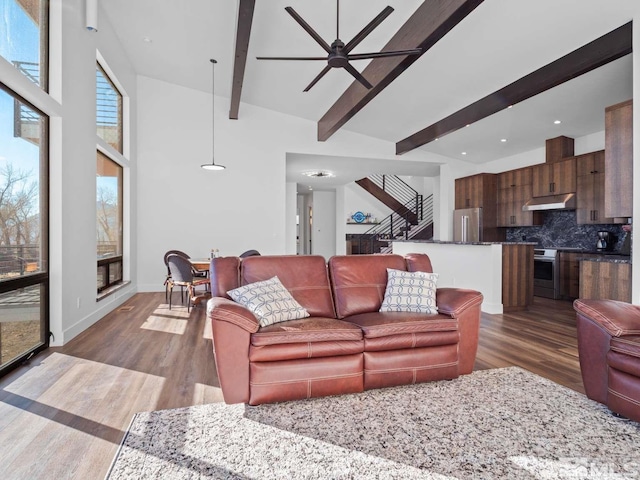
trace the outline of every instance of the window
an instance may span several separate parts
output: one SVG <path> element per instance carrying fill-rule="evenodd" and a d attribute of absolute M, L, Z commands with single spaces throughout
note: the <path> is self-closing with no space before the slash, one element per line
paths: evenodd
<path fill-rule="evenodd" d="M 0 0 L 0 17 L 2 26 L 0 30 L 0 55 L 10 62 L 28 78 L 47 92 L 48 48 L 48 0 Z"/>
<path fill-rule="evenodd" d="M 97 256 L 98 262 L 97 289 L 98 293 L 122 281 L 123 225 L 123 168 L 104 154 L 98 150 L 97 155 L 96 199 L 97 211 Z"/>
<path fill-rule="evenodd" d="M 123 154 L 123 100 L 122 95 L 115 86 L 102 67 L 97 63 L 96 76 L 96 113 L 97 135 L 119 152 Z"/>
<path fill-rule="evenodd" d="M 19 360 L 48 346 L 48 121 L 48 117 L 8 89 L 0 84 L 0 373 L 4 373 L 18 364 Z"/>

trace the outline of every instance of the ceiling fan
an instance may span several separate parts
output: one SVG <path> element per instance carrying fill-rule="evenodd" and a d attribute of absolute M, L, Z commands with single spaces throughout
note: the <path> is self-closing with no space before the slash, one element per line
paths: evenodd
<path fill-rule="evenodd" d="M 259 60 L 325 60 L 328 64 L 312 81 L 303 91 L 308 91 L 327 73 L 333 68 L 343 68 L 368 89 L 372 88 L 371 83 L 367 81 L 361 73 L 350 64 L 350 60 L 360 60 L 396 56 L 416 55 L 422 53 L 422 49 L 418 48 L 414 49 L 358 54 L 349 53 L 388 16 L 395 10 L 388 6 L 346 44 L 339 39 L 339 0 L 335 0 L 337 4 L 336 25 L 336 38 L 331 45 L 324 41 L 314 29 L 291 7 L 284 8 L 320 46 L 329 54 L 325 57 L 255 57 Z"/>

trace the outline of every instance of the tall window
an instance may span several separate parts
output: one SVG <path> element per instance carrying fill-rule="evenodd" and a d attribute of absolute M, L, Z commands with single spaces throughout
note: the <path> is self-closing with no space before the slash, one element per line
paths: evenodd
<path fill-rule="evenodd" d="M 122 282 L 123 225 L 123 168 L 98 150 L 97 155 L 96 203 L 97 207 L 97 252 L 98 264 L 97 291 L 101 292 L 113 285 Z"/>
<path fill-rule="evenodd" d="M 47 82 L 48 60 L 48 0 L 0 0 L 0 55 L 10 62 L 28 78 L 47 92 L 48 87 Z"/>
<path fill-rule="evenodd" d="M 48 345 L 48 150 L 48 117 L 0 84 L 0 374 L 16 365 L 21 358 Z"/>
<path fill-rule="evenodd" d="M 120 153 L 123 153 L 123 103 L 122 95 L 118 90 L 100 65 L 101 64 L 97 64 L 96 75 L 96 114 L 97 132 L 98 136 Z"/>

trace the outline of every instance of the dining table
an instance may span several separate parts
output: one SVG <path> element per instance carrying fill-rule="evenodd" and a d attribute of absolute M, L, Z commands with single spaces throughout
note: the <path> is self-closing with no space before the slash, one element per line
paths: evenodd
<path fill-rule="evenodd" d="M 191 258 L 190 261 L 192 265 L 196 270 L 201 271 L 209 271 L 210 265 L 210 259 L 208 258 L 201 258 L 197 259 Z"/>

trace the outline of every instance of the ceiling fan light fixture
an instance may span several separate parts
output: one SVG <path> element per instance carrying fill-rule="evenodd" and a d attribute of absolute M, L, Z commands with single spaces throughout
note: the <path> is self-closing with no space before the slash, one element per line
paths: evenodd
<path fill-rule="evenodd" d="M 333 172 L 325 170 L 312 170 L 314 171 L 310 171 L 302 172 L 302 175 L 309 177 L 318 178 L 331 178 L 336 176 Z"/>
<path fill-rule="evenodd" d="M 214 59 L 209 59 L 212 64 L 212 162 L 209 164 L 205 164 L 201 165 L 201 169 L 212 171 L 220 171 L 225 169 L 226 167 L 222 165 L 215 164 L 214 154 L 215 146 L 215 141 L 214 137 L 215 129 L 214 125 L 215 117 L 215 64 L 218 62 Z"/>

